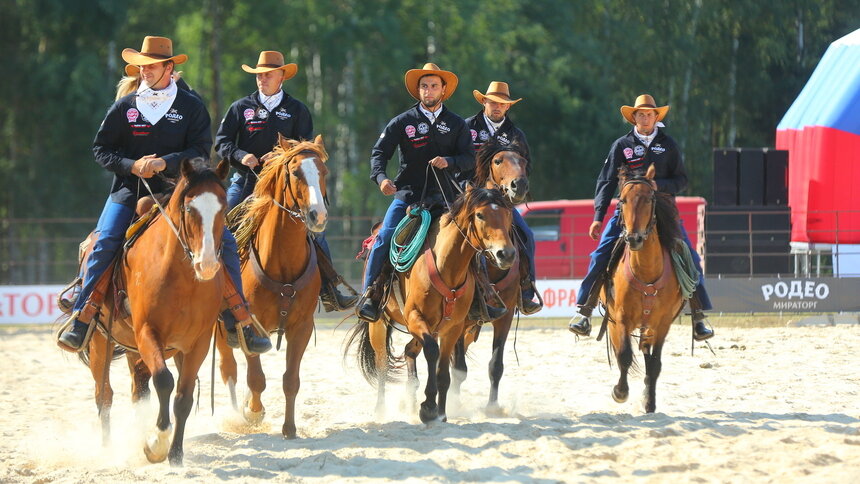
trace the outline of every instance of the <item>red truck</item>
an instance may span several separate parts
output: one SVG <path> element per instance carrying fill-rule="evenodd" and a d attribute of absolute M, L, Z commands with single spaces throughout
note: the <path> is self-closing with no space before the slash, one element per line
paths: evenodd
<path fill-rule="evenodd" d="M 588 236 L 588 230 L 594 216 L 593 200 L 555 200 L 532 202 L 516 206 L 534 233 L 536 242 L 536 274 L 539 279 L 580 279 L 585 276 L 589 262 L 589 255 L 598 244 Z M 706 199 L 699 197 L 676 197 L 676 201 L 682 221 L 694 248 L 702 255 L 702 249 Z M 608 221 L 616 207 L 617 199 L 613 199 L 604 222 Z"/>

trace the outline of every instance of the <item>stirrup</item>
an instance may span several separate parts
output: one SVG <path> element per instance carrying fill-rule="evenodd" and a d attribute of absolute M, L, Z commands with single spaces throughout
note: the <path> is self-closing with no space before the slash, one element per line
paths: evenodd
<path fill-rule="evenodd" d="M 242 321 L 237 321 L 235 327 L 237 334 L 239 346 L 246 355 L 252 356 L 261 354 L 249 349 L 245 336 L 244 328 L 247 326 L 251 326 L 253 331 L 257 333 L 260 337 L 268 339 L 268 333 L 258 320 L 255 315 L 251 314 L 249 319 Z M 271 341 L 270 343 L 269 349 L 271 349 Z"/>
<path fill-rule="evenodd" d="M 88 346 L 93 334 L 93 330 L 97 324 L 93 321 L 81 324 L 86 324 L 87 328 L 85 335 L 79 347 L 77 348 L 73 348 L 60 342 L 59 337 L 74 325 L 74 323 L 80 315 L 81 311 L 79 310 L 73 312 L 64 324 L 60 327 L 55 335 L 57 342 L 57 346 L 62 350 L 73 353 L 79 353 L 85 350 Z"/>
<path fill-rule="evenodd" d="M 523 287 L 521 284 L 520 292 L 518 296 L 518 306 L 520 311 L 525 315 L 531 315 L 537 313 L 543 308 L 544 304 L 543 300 L 535 284 L 530 279 L 527 284 L 531 287 Z M 524 290 L 532 290 L 534 295 L 538 300 L 536 303 L 533 299 L 526 300 L 523 296 Z"/>

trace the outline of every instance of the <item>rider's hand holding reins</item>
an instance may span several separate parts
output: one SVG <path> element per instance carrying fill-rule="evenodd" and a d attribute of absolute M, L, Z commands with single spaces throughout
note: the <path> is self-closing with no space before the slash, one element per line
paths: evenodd
<path fill-rule="evenodd" d="M 397 188 L 393 182 L 389 179 L 386 179 L 381 182 L 379 186 L 381 192 L 385 195 L 390 196 L 397 192 Z"/>
<path fill-rule="evenodd" d="M 438 156 L 429 161 L 428 163 L 432 166 L 436 168 L 442 169 L 447 168 L 448 164 L 447 160 L 444 157 Z"/>
<path fill-rule="evenodd" d="M 589 229 L 589 236 L 594 240 L 599 240 L 600 234 L 601 236 L 602 221 L 593 221 Z"/>
<path fill-rule="evenodd" d="M 259 162 L 256 156 L 250 153 L 248 153 L 242 158 L 241 163 L 246 166 L 253 169 L 254 168 L 259 164 Z"/>
<path fill-rule="evenodd" d="M 135 161 L 132 167 L 131 173 L 142 178 L 150 178 L 155 174 L 162 171 L 166 168 L 166 162 L 162 159 L 153 154 L 154 155 L 146 155 Z"/>

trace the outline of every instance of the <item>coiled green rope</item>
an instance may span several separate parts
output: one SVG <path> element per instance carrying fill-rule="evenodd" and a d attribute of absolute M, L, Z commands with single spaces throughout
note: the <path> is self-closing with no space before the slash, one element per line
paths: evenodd
<path fill-rule="evenodd" d="M 692 295 L 699 281 L 700 274 L 692 258 L 690 249 L 686 243 L 680 239 L 676 239 L 675 248 L 670 251 L 674 268 L 680 287 L 684 299 L 689 299 Z"/>
<path fill-rule="evenodd" d="M 431 219 L 430 212 L 423 208 L 412 209 L 412 215 L 404 217 L 398 224 L 393 235 L 390 248 L 390 260 L 394 268 L 399 272 L 404 272 L 409 270 L 413 265 L 420 254 L 427 234 L 429 230 Z M 400 232 L 405 229 L 411 220 L 415 215 L 421 218 L 420 224 L 414 236 L 409 241 L 402 245 L 397 242 Z"/>

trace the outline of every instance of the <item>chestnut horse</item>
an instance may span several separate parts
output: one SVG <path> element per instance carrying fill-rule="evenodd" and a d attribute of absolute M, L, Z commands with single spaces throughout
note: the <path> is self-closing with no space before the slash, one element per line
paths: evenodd
<path fill-rule="evenodd" d="M 279 331 L 278 344 L 283 331 L 287 341 L 286 370 L 283 376 L 283 389 L 285 397 L 285 412 L 282 432 L 285 438 L 296 438 L 295 401 L 300 385 L 300 364 L 314 327 L 314 315 L 321 282 L 316 262 L 316 252 L 308 237 L 310 232 L 321 233 L 327 224 L 326 194 L 327 154 L 320 135 L 312 142 L 301 142 L 280 138 L 260 175 L 252 198 L 238 207 L 240 220 L 236 233 L 242 261 L 242 277 L 244 292 L 253 312 L 268 332 Z M 265 412 L 261 399 L 266 383 L 259 355 L 246 355 L 249 398 L 243 405 L 242 412 L 248 422 L 255 423 L 261 421 Z M 237 374 L 236 362 L 219 326 L 215 341 L 222 357 L 220 368 L 222 378 L 230 390 L 233 406 L 237 407 L 235 389 Z"/>
<path fill-rule="evenodd" d="M 425 388 L 425 401 L 421 403 L 419 417 L 424 424 L 437 419 L 445 421 L 447 392 L 451 381 L 449 367 L 454 348 L 464 332 L 465 320 L 474 292 L 474 279 L 469 269 L 471 259 L 479 252 L 485 253 L 490 261 L 501 269 L 508 269 L 515 260 L 516 250 L 509 236 L 512 222 L 511 204 L 499 190 L 471 187 L 454 202 L 449 213 L 432 223 L 425 245 L 426 249 L 408 272 L 398 273 L 392 293 L 399 292 L 402 305 L 395 296 L 387 299 L 384 319 L 369 323 L 361 320 L 353 330 L 347 346 L 357 344 L 360 369 L 371 384 L 377 386 L 377 415 L 384 412 L 385 383 L 396 361 L 391 355 L 391 325 L 395 322 L 405 326 L 414 339 L 420 343 L 427 362 L 428 376 Z M 409 385 L 414 391 L 418 387 L 417 376 L 413 379 L 410 375 Z"/>
<path fill-rule="evenodd" d="M 517 144 L 502 145 L 493 138 L 482 146 L 476 156 L 476 169 L 473 181 L 475 186 L 500 189 L 505 196 L 514 204 L 523 203 L 529 191 L 528 175 L 529 161 L 523 148 Z M 528 268 L 521 263 L 529 263 L 519 258 L 507 271 L 490 264 L 487 268 L 490 280 L 508 311 L 500 318 L 492 322 L 493 328 L 492 355 L 488 366 L 491 385 L 487 407 L 488 411 L 499 413 L 498 394 L 499 386 L 504 370 L 504 349 L 521 292 L 520 283 L 520 273 Z M 466 353 L 471 343 L 478 338 L 481 328 L 478 321 L 467 320 L 461 344 L 456 345 L 454 357 L 454 369 L 453 384 L 456 395 L 467 374 Z M 415 351 L 408 348 L 406 354 L 407 358 Z"/>
<path fill-rule="evenodd" d="M 222 301 L 224 276 L 219 258 L 221 236 L 225 225 L 226 193 L 222 183 L 229 170 L 229 164 L 222 162 L 215 171 L 208 168 L 196 168 L 186 159 L 181 165 L 181 174 L 172 196 L 164 210 L 125 252 L 115 275 L 125 281 L 126 302 L 116 302 L 114 290 L 109 290 L 99 316 L 100 331 L 94 331 L 86 354 L 80 354 L 89 365 L 96 384 L 95 397 L 105 440 L 109 433 L 109 414 L 113 393 L 109 380 L 109 363 L 116 344 L 127 349 L 129 366 L 133 373 L 132 392 L 135 401 L 148 395 L 148 381 L 151 375 L 159 403 L 159 411 L 155 429 L 144 442 L 144 452 L 149 462 L 161 462 L 167 457 L 172 465 L 182 465 L 185 424 L 193 405 L 193 392 L 199 368 L 208 353 L 209 343 Z M 177 385 L 165 362 L 171 356 L 175 358 L 179 373 Z M 170 397 L 175 385 L 176 393 L 173 404 L 176 423 L 171 442 Z M 113 311 L 117 304 L 125 305 L 130 316 L 123 311 Z M 102 330 L 111 336 L 107 340 Z"/>
<path fill-rule="evenodd" d="M 647 413 L 655 412 L 656 405 L 656 385 L 661 369 L 661 351 L 672 322 L 681 311 L 683 300 L 679 284 L 669 254 L 677 240 L 681 238 L 677 208 L 671 195 L 659 192 L 654 179 L 655 171 L 653 164 L 643 176 L 623 168 L 619 173 L 621 187 L 618 204 L 621 210 L 622 238 L 626 246 L 611 280 L 612 284 L 603 288 L 601 298 L 607 312 L 610 339 L 620 371 L 620 377 L 612 392 L 613 397 L 618 403 L 626 401 L 629 393 L 627 373 L 634 360 L 630 334 L 639 329 L 639 347 L 644 356 L 646 369 L 644 406 Z"/>

